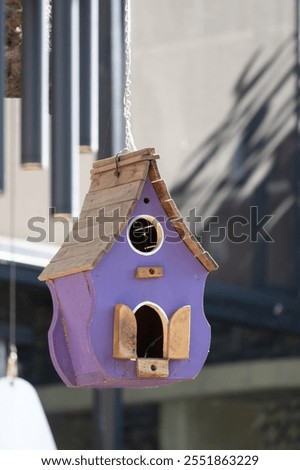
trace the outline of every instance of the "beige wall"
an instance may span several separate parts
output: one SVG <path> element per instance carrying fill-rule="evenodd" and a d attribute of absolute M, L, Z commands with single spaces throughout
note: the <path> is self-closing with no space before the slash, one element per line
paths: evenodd
<path fill-rule="evenodd" d="M 44 266 L 54 254 L 64 238 L 64 225 L 60 222 L 54 222 L 49 218 L 50 196 L 50 168 L 31 170 L 26 170 L 21 167 L 20 144 L 20 109 L 21 103 L 20 99 L 5 99 L 5 191 L 0 196 L 0 259 L 7 260 L 12 256 L 9 250 L 15 251 L 17 261 L 23 263 Z M 88 189 L 89 181 L 89 174 L 94 156 L 90 154 L 78 155 L 80 166 L 80 198 L 81 204 Z M 27 241 L 28 237 L 38 237 L 38 233 L 32 231 L 28 226 L 28 221 L 35 217 L 41 217 L 46 220 L 35 225 L 45 229 L 47 237 L 43 243 L 31 243 Z M 10 248 L 9 237 L 12 230 L 12 223 L 15 239 L 14 248 Z M 53 223 L 54 239 L 49 243 L 49 223 Z M 65 220 L 66 230 L 72 228 L 72 221 Z M 15 169 L 12 177 L 12 169 Z"/>
<path fill-rule="evenodd" d="M 132 71 L 133 131 L 137 147 L 153 145 L 162 156 L 161 167 L 168 183 L 172 186 L 185 169 L 188 162 L 187 157 L 199 147 L 211 133 L 215 131 L 227 118 L 236 101 L 234 87 L 246 65 L 255 52 L 260 53 L 251 71 L 251 76 L 285 40 L 291 39 L 296 23 L 294 0 L 243 0 L 242 5 L 240 0 L 209 0 L 132 0 L 133 22 L 133 56 Z M 227 164 L 239 137 L 237 132 L 223 148 L 218 163 L 220 173 Z M 277 98 L 278 104 L 274 105 L 274 114 L 281 101 L 288 97 L 295 83 L 290 79 Z M 288 68 L 293 58 L 293 51 L 290 47 L 281 66 Z M 260 92 L 266 93 L 272 84 L 267 82 L 261 84 Z M 216 168 L 210 168 L 209 176 L 213 179 Z M 276 80 L 276 75 L 267 79 Z M 254 98 L 249 94 L 249 102 Z"/>

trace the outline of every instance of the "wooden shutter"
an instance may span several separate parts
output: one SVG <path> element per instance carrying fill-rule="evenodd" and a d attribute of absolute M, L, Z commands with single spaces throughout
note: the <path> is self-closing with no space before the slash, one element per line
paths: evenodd
<path fill-rule="evenodd" d="M 189 359 L 190 339 L 190 333 L 191 311 L 191 306 L 184 306 L 175 312 L 170 319 L 169 326 L 168 351 L 168 359 Z"/>
<path fill-rule="evenodd" d="M 114 323 L 113 353 L 113 357 L 119 359 L 136 359 L 137 325 L 135 315 L 129 307 L 123 304 L 118 304 L 115 306 Z"/>

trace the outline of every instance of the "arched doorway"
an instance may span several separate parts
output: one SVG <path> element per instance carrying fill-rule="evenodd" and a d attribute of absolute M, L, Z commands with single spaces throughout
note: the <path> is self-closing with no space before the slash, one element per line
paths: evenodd
<path fill-rule="evenodd" d="M 135 311 L 135 315 L 137 324 L 137 357 L 142 358 L 164 358 L 166 355 L 166 327 L 167 319 L 165 319 L 163 314 L 158 307 L 150 303 L 141 304 Z"/>

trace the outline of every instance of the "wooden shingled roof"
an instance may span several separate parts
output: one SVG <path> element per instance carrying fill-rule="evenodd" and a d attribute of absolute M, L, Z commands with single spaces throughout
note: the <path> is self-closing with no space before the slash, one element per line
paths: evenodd
<path fill-rule="evenodd" d="M 153 148 L 147 148 L 115 157 L 95 161 L 91 173 L 91 182 L 89 190 L 85 198 L 80 215 L 70 234 L 57 253 L 39 276 L 39 280 L 44 281 L 93 269 L 104 255 L 109 251 L 129 220 L 135 206 L 141 195 L 147 176 L 149 177 L 162 205 L 172 224 L 192 253 L 208 271 L 216 270 L 218 266 L 211 256 L 203 248 L 184 223 L 180 213 L 170 195 L 165 183 L 161 178 L 156 161 L 159 157 Z"/>

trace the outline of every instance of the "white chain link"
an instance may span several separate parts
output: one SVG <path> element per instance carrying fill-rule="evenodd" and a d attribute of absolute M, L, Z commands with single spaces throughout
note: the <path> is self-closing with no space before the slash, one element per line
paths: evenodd
<path fill-rule="evenodd" d="M 123 102 L 124 107 L 125 129 L 125 144 L 126 148 L 130 151 L 136 150 L 132 134 L 131 127 L 131 0 L 125 0 L 125 10 L 124 23 L 125 35 L 124 39 L 125 45 L 125 82 Z"/>

